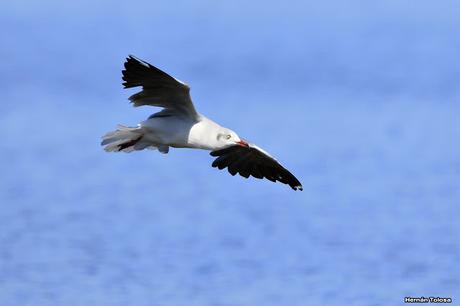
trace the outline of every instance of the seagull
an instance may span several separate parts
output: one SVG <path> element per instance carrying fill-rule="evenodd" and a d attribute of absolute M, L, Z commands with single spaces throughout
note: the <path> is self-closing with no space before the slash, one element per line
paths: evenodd
<path fill-rule="evenodd" d="M 150 64 L 130 54 L 125 62 L 122 79 L 124 88 L 142 87 L 141 91 L 132 95 L 128 98 L 134 107 L 145 106 L 152 106 L 164 108 L 150 116 L 135 127 L 130 127 L 118 125 L 117 129 L 104 135 L 101 144 L 106 152 L 129 152 L 147 149 L 156 149 L 162 153 L 167 154 L 170 147 L 177 148 L 190 148 L 211 150 L 210 156 L 217 157 L 211 166 L 221 170 L 227 168 L 232 177 L 238 173 L 245 178 L 252 176 L 259 179 L 265 178 L 274 182 L 278 181 L 288 185 L 295 190 L 302 190 L 302 186 L 298 179 L 280 164 L 275 158 L 259 147 L 241 138 L 233 131 L 220 125 L 196 111 L 190 95 L 190 87 L 185 83 L 171 76 Z"/>

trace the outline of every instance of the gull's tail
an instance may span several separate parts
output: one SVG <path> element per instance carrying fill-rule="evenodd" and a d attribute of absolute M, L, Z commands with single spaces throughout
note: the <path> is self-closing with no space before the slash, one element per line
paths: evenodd
<path fill-rule="evenodd" d="M 131 152 L 135 150 L 142 150 L 152 145 L 153 144 L 142 140 L 144 133 L 142 127 L 129 127 L 118 125 L 116 130 L 108 133 L 102 137 L 102 141 L 101 145 L 104 146 L 104 150 L 108 152 Z"/>

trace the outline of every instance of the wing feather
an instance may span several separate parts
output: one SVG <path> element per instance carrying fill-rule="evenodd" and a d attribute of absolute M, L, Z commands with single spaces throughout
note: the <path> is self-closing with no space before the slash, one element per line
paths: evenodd
<path fill-rule="evenodd" d="M 239 157 L 236 155 L 226 154 L 228 155 L 222 155 L 217 158 L 212 164 L 212 167 L 217 167 L 221 170 L 227 167 L 232 163 Z"/>
<path fill-rule="evenodd" d="M 142 60 L 130 55 L 126 60 L 122 74 L 124 88 L 142 87 L 142 91 L 136 93 L 128 98 L 135 107 L 146 105 L 161 107 L 174 112 L 189 116 L 196 119 L 198 116 L 191 99 L 189 86 L 150 64 Z"/>
<path fill-rule="evenodd" d="M 252 176 L 259 179 L 263 179 L 264 176 L 262 174 L 259 169 L 258 165 L 254 163 L 253 162 L 252 167 L 251 172 L 250 172 Z"/>
<path fill-rule="evenodd" d="M 239 154 L 237 159 L 232 163 L 228 166 L 228 171 L 233 175 L 237 173 L 247 178 L 249 175 L 246 168 L 248 156 L 252 153 L 249 151 L 244 151 Z"/>

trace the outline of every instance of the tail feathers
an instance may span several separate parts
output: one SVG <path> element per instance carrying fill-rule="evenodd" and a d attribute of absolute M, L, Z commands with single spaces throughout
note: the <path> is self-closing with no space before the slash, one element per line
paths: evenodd
<path fill-rule="evenodd" d="M 152 145 L 141 140 L 144 134 L 142 127 L 128 127 L 119 125 L 116 130 L 108 133 L 102 137 L 103 141 L 102 141 L 101 145 L 105 146 L 104 150 L 108 152 L 117 152 L 121 151 L 126 152 L 131 152 L 135 150 L 141 150 L 146 148 Z"/>

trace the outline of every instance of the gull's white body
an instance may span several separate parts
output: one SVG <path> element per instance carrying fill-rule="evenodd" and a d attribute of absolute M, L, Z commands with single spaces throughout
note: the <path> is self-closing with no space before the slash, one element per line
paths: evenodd
<path fill-rule="evenodd" d="M 216 138 L 220 130 L 223 133 L 229 130 L 200 114 L 195 118 L 191 118 L 178 114 L 171 114 L 171 116 L 163 117 L 152 117 L 140 123 L 139 128 L 143 130 L 144 135 L 143 139 L 149 140 L 153 147 L 165 146 L 179 148 L 193 148 L 209 150 L 213 150 L 221 148 L 229 144 L 228 143 L 222 144 L 221 140 Z M 239 136 L 232 139 L 236 142 L 240 141 Z"/>

